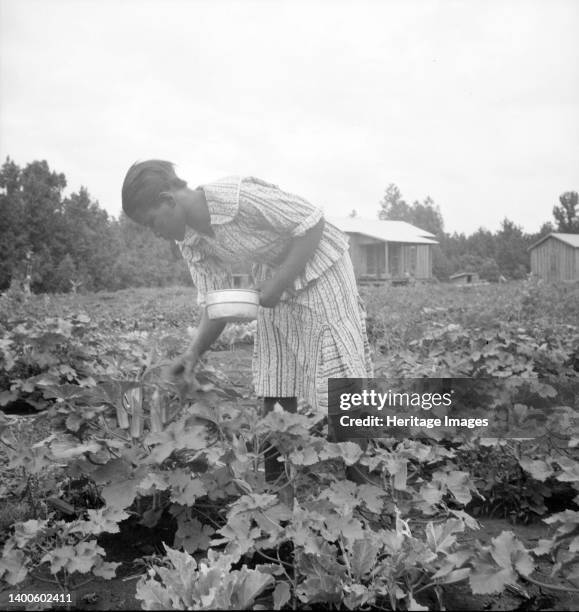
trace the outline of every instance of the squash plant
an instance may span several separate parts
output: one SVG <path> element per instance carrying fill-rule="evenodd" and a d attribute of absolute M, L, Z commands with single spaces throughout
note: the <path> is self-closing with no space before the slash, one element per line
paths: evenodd
<path fill-rule="evenodd" d="M 197 387 L 187 398 L 162 381 L 154 367 L 180 350 L 180 338 L 131 332 L 110 334 L 84 314 L 21 322 L 4 330 L 0 339 L 0 365 L 10 387 L 0 398 L 3 405 L 22 397 L 47 410 L 55 431 L 37 445 L 25 445 L 4 426 L 0 434 L 9 465 L 37 475 L 58 464 L 67 476 L 88 478 L 98 487 L 105 507 L 87 510 L 74 521 L 62 521 L 57 514 L 16 524 L 5 544 L 0 563 L 0 577 L 15 586 L 44 568 L 63 589 L 78 583 L 78 573 L 113 578 L 116 566 L 106 561 L 96 539 L 100 533 L 115 533 L 130 515 L 153 528 L 167 511 L 178 521 L 174 541 L 166 543 L 166 556 L 138 581 L 137 595 L 148 608 L 192 607 L 202 609 L 325 604 L 348 609 L 386 604 L 395 609 L 426 609 L 426 594 L 442 602 L 443 586 L 464 580 L 475 594 L 497 593 L 520 580 L 532 581 L 537 555 L 552 558 L 557 576 L 576 578 L 578 540 L 576 511 L 570 510 L 545 519 L 557 531 L 531 551 L 508 530 L 487 543 L 463 539 L 466 532 L 476 533 L 479 524 L 464 509 L 480 493 L 470 472 L 459 460 L 456 446 L 439 440 L 376 441 L 363 450 L 353 442 L 329 443 L 319 416 L 306 412 L 294 415 L 276 411 L 261 419 L 255 403 L 239 396 L 218 371 L 202 366 Z M 474 333 L 455 325 L 433 326 L 428 334 L 386 364 L 389 376 L 468 376 L 479 381 L 479 394 L 497 405 L 505 399 L 531 411 L 534 402 L 554 401 L 550 376 L 571 375 L 568 364 L 574 330 L 565 335 L 546 329 L 530 332 L 509 326 Z M 575 409 L 564 400 L 556 417 L 567 426 L 552 432 L 560 443 L 539 441 L 516 455 L 521 468 L 540 483 L 551 477 L 578 487 Z M 266 484 L 262 464 L 265 440 L 279 448 L 289 484 L 276 486 Z M 344 468 L 355 465 L 367 468 L 368 482 L 356 484 L 343 479 Z M 292 505 L 282 502 L 281 486 L 292 488 Z M 485 381 L 508 380 L 500 391 Z"/>

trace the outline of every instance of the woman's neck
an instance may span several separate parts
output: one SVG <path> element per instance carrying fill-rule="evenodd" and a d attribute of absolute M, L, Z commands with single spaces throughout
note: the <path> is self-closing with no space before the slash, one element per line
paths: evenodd
<path fill-rule="evenodd" d="M 191 190 L 187 188 L 185 203 L 186 209 L 186 221 L 187 225 L 199 233 L 213 237 L 214 233 L 211 224 L 211 217 L 203 189 Z"/>

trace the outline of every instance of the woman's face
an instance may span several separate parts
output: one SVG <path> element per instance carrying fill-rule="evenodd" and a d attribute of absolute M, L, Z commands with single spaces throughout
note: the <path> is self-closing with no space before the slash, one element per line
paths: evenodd
<path fill-rule="evenodd" d="M 135 221 L 151 229 L 155 235 L 165 239 L 181 241 L 184 239 L 186 230 L 186 220 L 180 206 L 172 199 L 167 199 L 162 201 L 159 205 L 143 212 L 138 211 L 133 217 Z"/>

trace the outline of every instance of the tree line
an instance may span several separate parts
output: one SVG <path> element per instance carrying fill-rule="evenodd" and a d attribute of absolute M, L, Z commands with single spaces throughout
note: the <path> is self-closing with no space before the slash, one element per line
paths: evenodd
<path fill-rule="evenodd" d="M 118 220 L 110 216 L 90 195 L 85 187 L 64 198 L 63 193 L 67 184 L 65 175 L 51 170 L 46 161 L 34 161 L 21 168 L 8 157 L 0 171 L 0 290 L 6 290 L 13 281 L 18 282 L 24 279 L 28 268 L 30 272 L 30 287 L 33 292 L 67 292 L 77 289 L 88 291 L 113 290 L 137 286 L 159 286 L 191 282 L 185 263 L 177 258 L 167 242 L 154 236 L 149 230 L 136 224 L 123 214 Z"/>
<path fill-rule="evenodd" d="M 76 193 L 63 196 L 67 184 L 65 175 L 52 170 L 46 161 L 34 161 L 21 168 L 8 157 L 0 170 L 0 291 L 6 290 L 11 284 L 21 282 L 28 274 L 32 292 L 54 292 L 114 290 L 137 286 L 161 286 L 192 283 L 187 268 L 174 246 L 132 221 L 122 213 L 118 219 L 108 215 L 83 187 Z M 439 208 L 430 197 L 409 204 L 403 198 L 397 185 L 389 184 L 379 207 L 378 218 L 406 221 L 434 234 L 439 244 L 434 250 L 433 274 L 443 281 L 456 271 L 477 271 L 483 279 L 496 280 L 501 276 L 515 279 L 524 277 L 529 271 L 528 246 L 550 231 L 579 232 L 579 212 L 577 208 L 577 192 L 564 192 L 553 210 L 554 223 L 546 221 L 536 234 L 526 234 L 512 221 L 504 219 L 499 230 L 494 233 L 481 228 L 470 236 L 445 232 L 443 218 Z"/>

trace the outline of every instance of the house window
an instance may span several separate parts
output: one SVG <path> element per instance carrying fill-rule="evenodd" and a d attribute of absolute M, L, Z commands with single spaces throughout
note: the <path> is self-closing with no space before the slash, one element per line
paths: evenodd
<path fill-rule="evenodd" d="M 386 271 L 385 252 L 385 245 L 380 243 L 381 244 L 364 245 L 366 264 L 366 275 L 379 277 L 384 276 Z"/>

